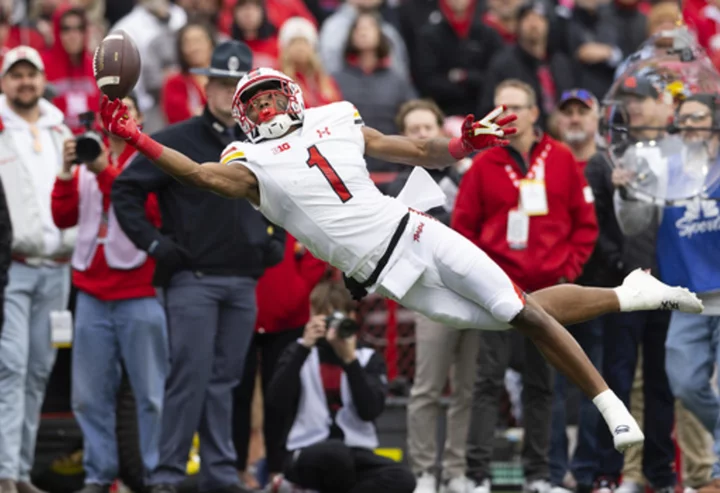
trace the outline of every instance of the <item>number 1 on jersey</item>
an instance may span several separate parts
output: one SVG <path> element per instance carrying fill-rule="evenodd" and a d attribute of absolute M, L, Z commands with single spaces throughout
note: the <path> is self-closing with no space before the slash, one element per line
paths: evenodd
<path fill-rule="evenodd" d="M 309 167 L 317 167 L 321 172 L 342 202 L 344 203 L 348 201 L 352 198 L 352 195 L 342 180 L 338 175 L 332 166 L 327 160 L 319 151 L 314 144 L 312 147 L 308 148 L 309 156 L 307 163 Z"/>

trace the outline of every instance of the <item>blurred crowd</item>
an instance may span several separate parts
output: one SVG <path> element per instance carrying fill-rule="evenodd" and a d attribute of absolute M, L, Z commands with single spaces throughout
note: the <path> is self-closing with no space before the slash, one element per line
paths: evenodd
<path fill-rule="evenodd" d="M 660 264 L 678 255 L 666 214 L 636 214 L 625 176 L 610 166 L 599 137 L 599 103 L 627 63 L 647 39 L 685 19 L 713 60 L 720 64 L 720 6 L 713 0 L 667 1 L 577 0 L 0 0 L 0 192 L 0 284 L 4 287 L 0 357 L 0 493 L 38 493 L 31 475 L 41 408 L 57 349 L 72 344 L 72 409 L 83 434 L 84 493 L 107 493 L 119 475 L 115 408 L 123 374 L 129 380 L 137 406 L 139 452 L 145 473 L 140 480 L 152 493 L 174 493 L 185 479 L 189 450 L 199 436 L 200 492 L 285 491 L 417 493 L 490 493 L 494 490 L 491 466 L 498 428 L 523 427 L 522 463 L 525 493 L 565 493 L 720 492 L 720 409 L 713 379 L 720 333 L 720 277 L 711 275 L 700 283 Z M 414 376 L 407 402 L 407 461 L 399 463 L 374 453 L 380 441 L 374 423 L 385 407 L 389 383 L 384 355 L 362 343 L 362 312 L 346 291 L 335 272 L 284 231 L 269 223 L 250 205 L 185 187 L 157 169 L 122 140 L 96 133 L 100 94 L 94 80 L 92 54 L 106 33 L 121 28 L 135 40 L 143 63 L 135 93 L 124 100 L 147 134 L 200 162 L 216 161 L 230 142 L 244 139 L 230 112 L 235 83 L 251 67 L 274 67 L 299 82 L 308 108 L 344 100 L 354 103 L 367 127 L 422 139 L 457 135 L 466 114 L 484 115 L 499 104 L 518 116 L 510 147 L 487 150 L 432 175 L 447 195 L 447 204 L 427 212 L 479 245 L 527 293 L 561 283 L 614 288 L 637 267 L 698 291 L 707 307 L 703 315 L 651 312 L 613 314 L 568 328 L 620 398 L 632 407 L 647 436 L 644 448 L 619 455 L 594 405 L 587 398 L 570 399 L 571 383 L 553 372 L 536 348 L 513 332 L 458 331 L 414 314 L 415 348 Z M 652 76 L 619 88 L 634 124 L 648 126 L 671 119 L 701 126 L 720 118 L 713 95 L 669 102 Z M 399 194 L 410 173 L 401 165 L 368 159 L 368 168 L 378 187 L 390 196 Z M 516 214 L 519 195 L 540 182 L 547 194 L 532 203 L 530 217 Z M 694 242 L 720 244 L 716 227 L 699 227 Z M 438 444 L 434 430 L 447 396 L 445 444 Z M 687 132 L 683 138 L 717 142 L 717 133 Z M 718 212 L 711 203 L 688 220 L 701 222 Z M 264 456 L 269 478 L 258 475 L 254 465 Z M 631 137 L 639 143 L 659 136 L 642 130 Z M 86 159 L 89 140 L 97 142 L 97 153 Z M 578 428 L 574 437 L 567 436 L 570 415 Z"/>

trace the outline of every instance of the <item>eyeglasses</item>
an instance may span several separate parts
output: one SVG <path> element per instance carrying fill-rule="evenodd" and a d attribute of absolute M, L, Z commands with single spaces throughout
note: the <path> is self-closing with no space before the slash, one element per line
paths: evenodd
<path fill-rule="evenodd" d="M 506 113 L 517 113 L 525 109 L 528 109 L 532 107 L 531 105 L 505 105 L 506 111 Z"/>
<path fill-rule="evenodd" d="M 678 123 L 685 124 L 689 122 L 698 123 L 706 119 L 710 118 L 710 113 L 705 111 L 706 112 L 697 112 L 689 114 L 679 115 L 677 117 Z"/>

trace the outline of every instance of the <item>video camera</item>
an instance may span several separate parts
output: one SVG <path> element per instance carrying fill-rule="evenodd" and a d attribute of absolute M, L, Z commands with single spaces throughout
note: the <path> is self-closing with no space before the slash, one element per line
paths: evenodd
<path fill-rule="evenodd" d="M 359 324 L 354 320 L 345 316 L 342 312 L 337 311 L 326 317 L 326 325 L 328 329 L 332 328 L 336 329 L 339 338 L 346 339 L 356 334 L 360 328 Z"/>
<path fill-rule="evenodd" d="M 95 112 L 89 111 L 79 115 L 80 121 L 86 129 L 84 133 L 76 137 L 76 154 L 78 163 L 92 163 L 102 153 L 102 136 L 92 128 L 95 121 Z"/>

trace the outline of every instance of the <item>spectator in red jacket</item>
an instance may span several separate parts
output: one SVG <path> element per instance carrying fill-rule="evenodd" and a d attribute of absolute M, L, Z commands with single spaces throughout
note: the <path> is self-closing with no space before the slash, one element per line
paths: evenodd
<path fill-rule="evenodd" d="M 74 133 L 79 133 L 86 130 L 79 120 L 79 115 L 88 111 L 98 112 L 99 108 L 100 94 L 94 77 L 92 55 L 87 48 L 87 21 L 83 10 L 75 8 L 61 7 L 56 10 L 52 20 L 55 33 L 55 45 L 43 54 L 47 80 L 52 85 L 55 96 L 52 102 L 65 114 L 65 122 Z"/>
<path fill-rule="evenodd" d="M 78 158 L 74 139 L 66 141 L 63 153 L 63 169 L 56 180 L 51 196 L 52 218 L 59 228 L 78 227 L 77 241 L 72 259 L 73 283 L 78 290 L 75 313 L 72 378 L 72 407 L 84 437 L 83 464 L 86 484 L 80 493 L 107 493 L 118 474 L 117 445 L 115 435 L 116 396 L 122 375 L 121 364 L 125 366 L 137 404 L 142 459 L 146 469 L 150 470 L 157 463 L 164 386 L 169 364 L 168 344 L 165 313 L 151 284 L 155 263 L 146 253 L 137 249 L 121 229 L 110 201 L 110 193 L 113 182 L 137 151 L 123 140 L 110 137 L 108 150 L 104 146 L 98 159 L 72 167 Z M 148 200 L 146 207 L 148 218 L 158 226 L 159 212 L 156 200 Z M 135 100 L 125 98 L 132 116 L 138 118 Z"/>
<path fill-rule="evenodd" d="M 304 326 L 310 318 L 310 293 L 328 270 L 327 263 L 317 259 L 291 235 L 286 234 L 285 255 L 281 263 L 266 270 L 258 282 L 256 290 L 258 311 L 255 335 L 247 359 L 242 381 L 235 389 L 234 406 L 234 441 L 237 454 L 237 467 L 247 486 L 254 486 L 246 471 L 250 438 L 251 407 L 258 365 L 259 355 L 263 390 L 265 394 L 278 359 L 287 346 L 302 337 Z M 278 423 L 264 418 L 263 423 L 267 463 L 270 474 L 277 474 L 282 471 L 284 455 L 284 427 Z"/>
<path fill-rule="evenodd" d="M 165 118 L 168 124 L 174 124 L 202 114 L 206 103 L 205 86 L 207 82 L 207 76 L 191 73 L 191 69 L 209 67 L 215 44 L 215 39 L 210 28 L 204 24 L 191 22 L 187 24 L 179 31 L 176 39 L 177 43 L 176 47 L 180 69 L 178 73 L 167 78 L 161 92 L 162 107 Z"/>
<path fill-rule="evenodd" d="M 539 116 L 536 94 L 528 84 L 515 80 L 506 80 L 497 86 L 494 103 L 519 116 L 514 125 L 518 132 L 510 137 L 510 146 L 491 149 L 478 154 L 461 182 L 451 223 L 452 227 L 472 241 L 493 259 L 522 290 L 531 292 L 561 283 L 571 282 L 579 276 L 594 247 L 598 231 L 592 196 L 586 189 L 586 181 L 570 150 L 564 145 L 537 131 L 534 126 Z M 490 461 L 500 398 L 504 389 L 504 376 L 509 364 L 511 349 L 511 332 L 480 331 L 479 370 L 475 385 L 467 451 L 467 476 L 477 484 L 476 493 L 490 493 Z M 548 453 L 552 412 L 552 388 L 550 368 L 535 346 L 524 341 L 523 398 L 525 437 L 523 460 L 526 483 L 525 491 L 545 492 L 550 490 Z"/>
<path fill-rule="evenodd" d="M 234 21 L 231 34 L 233 39 L 245 42 L 253 50 L 254 63 L 255 67 L 266 67 L 277 68 L 278 60 L 277 29 L 268 20 L 263 0 L 238 0 L 234 9 Z"/>

